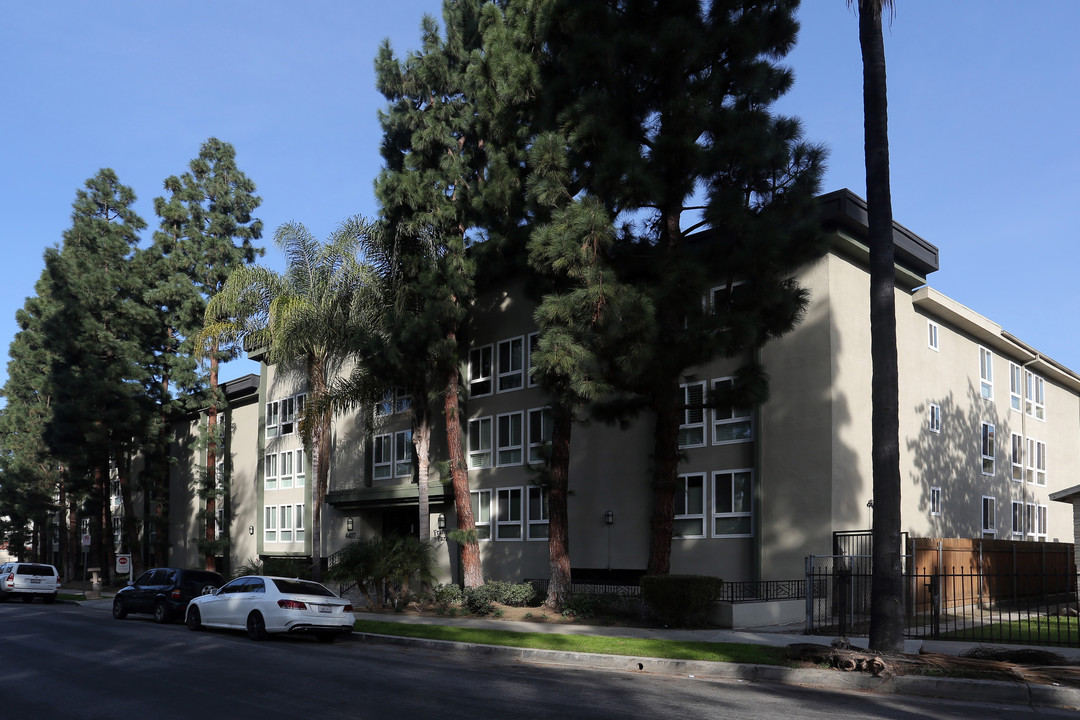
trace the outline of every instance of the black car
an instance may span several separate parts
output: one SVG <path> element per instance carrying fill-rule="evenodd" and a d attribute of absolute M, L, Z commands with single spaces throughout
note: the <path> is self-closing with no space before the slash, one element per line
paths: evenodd
<path fill-rule="evenodd" d="M 212 593 L 226 582 L 221 575 L 212 571 L 177 568 L 155 568 L 146 571 L 131 584 L 120 590 L 114 598 L 113 617 L 121 620 L 129 613 L 153 614 L 157 622 L 166 623 L 175 618 L 183 618 L 188 603 L 193 597 Z"/>

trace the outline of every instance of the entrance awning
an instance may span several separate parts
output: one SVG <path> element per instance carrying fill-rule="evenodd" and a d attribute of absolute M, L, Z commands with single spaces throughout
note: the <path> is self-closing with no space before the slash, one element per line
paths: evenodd
<path fill-rule="evenodd" d="M 418 485 L 411 484 L 387 487 L 369 487 L 330 491 L 326 495 L 326 503 L 343 512 L 380 508 L 417 506 L 418 502 Z M 445 487 L 441 482 L 428 482 L 429 503 L 433 505 L 444 503 L 448 497 Z"/>

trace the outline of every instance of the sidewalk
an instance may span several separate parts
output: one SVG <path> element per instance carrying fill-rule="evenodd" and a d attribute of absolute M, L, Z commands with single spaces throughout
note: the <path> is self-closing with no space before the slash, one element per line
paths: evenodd
<path fill-rule="evenodd" d="M 422 648 L 441 652 L 478 655 L 507 662 L 549 664 L 753 682 L 768 682 L 841 691 L 856 691 L 929 697 L 975 702 L 991 702 L 1080 709 L 1080 688 L 1010 682 L 918 676 L 875 677 L 867 673 L 819 669 L 800 669 L 772 666 L 611 655 L 504 647 L 403 637 L 358 631 L 351 637 L 360 642 Z M 799 626 L 781 626 L 748 630 L 706 629 L 697 630 L 593 626 L 555 623 L 539 623 L 490 619 L 373 614 L 357 612 L 357 619 L 397 623 L 451 626 L 513 632 L 755 644 L 778 647 L 807 642 L 828 645 L 832 638 L 803 635 Z M 974 643 L 912 640 L 905 640 L 905 654 L 918 654 L 921 648 L 928 652 L 957 655 L 980 644 Z M 106 612 L 111 611 L 112 595 L 100 599 L 77 601 L 81 607 Z M 1080 648 L 1053 648 L 1039 648 L 1057 653 L 1076 663 L 1080 663 Z M 851 645 L 866 648 L 867 638 L 852 638 Z"/>

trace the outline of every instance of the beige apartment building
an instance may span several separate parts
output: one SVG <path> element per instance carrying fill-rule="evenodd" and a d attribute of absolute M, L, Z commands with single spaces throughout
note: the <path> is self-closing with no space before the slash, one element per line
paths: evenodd
<path fill-rule="evenodd" d="M 681 433 L 684 451 L 672 549 L 672 572 L 718 575 L 726 580 L 788 580 L 803 577 L 806 555 L 832 553 L 833 532 L 869 529 L 871 489 L 871 373 L 865 202 L 844 189 L 821 197 L 823 222 L 831 241 L 829 253 L 798 273 L 812 300 L 800 327 L 761 351 L 771 382 L 771 399 L 753 411 L 733 407 L 687 411 Z M 975 537 L 1072 542 L 1072 516 L 1068 504 L 1049 502 L 1050 493 L 1076 484 L 1080 463 L 1080 376 L 1043 355 L 991 321 L 927 286 L 938 265 L 938 248 L 896 224 L 896 304 L 900 383 L 902 528 L 913 537 Z M 509 282 L 479 297 L 470 329 L 471 344 L 463 374 L 463 430 L 484 572 L 490 578 L 513 580 L 547 577 L 547 509 L 542 489 L 533 484 L 550 429 L 546 397 L 529 379 L 529 354 L 535 338 L 534 308 L 519 283 Z M 227 418 L 229 497 L 221 518 L 231 543 L 221 566 L 227 571 L 255 557 L 306 557 L 311 551 L 312 470 L 299 439 L 297 422 L 306 398 L 303 378 L 262 363 L 260 375 L 238 379 L 225 389 L 234 400 Z M 569 522 L 572 566 L 584 571 L 643 571 L 648 557 L 651 422 L 645 415 L 627 429 L 587 422 L 574 428 L 570 479 Z M 322 525 L 324 554 L 329 556 L 357 538 L 417 531 L 417 488 L 408 411 L 415 400 L 392 390 L 372 416 L 341 415 L 334 422 L 329 487 Z M 200 565 L 193 538 L 199 531 L 197 494 L 192 493 L 198 420 L 187 429 L 177 446 L 182 458 L 174 483 L 170 533 L 175 565 Z M 455 527 L 452 493 L 442 485 L 435 461 L 428 482 L 432 536 L 444 580 L 458 579 L 457 548 L 439 529 Z M 689 402 L 730 379 L 736 365 L 729 361 L 691 369 L 682 388 Z M 433 460 L 447 457 L 442 428 L 433 435 Z"/>

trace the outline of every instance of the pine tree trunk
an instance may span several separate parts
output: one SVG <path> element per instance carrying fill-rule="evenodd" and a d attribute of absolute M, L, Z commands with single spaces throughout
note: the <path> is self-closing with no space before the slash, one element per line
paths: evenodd
<path fill-rule="evenodd" d="M 135 578 L 136 563 L 141 564 L 139 555 L 136 551 L 139 545 L 138 530 L 133 502 L 129 476 L 130 464 L 125 457 L 124 463 L 118 463 L 119 471 L 119 480 L 123 513 L 122 517 L 123 533 L 127 546 L 127 551 L 130 556 L 128 580 Z"/>
<path fill-rule="evenodd" d="M 671 543 L 673 533 L 674 503 L 679 458 L 678 445 L 679 420 L 675 400 L 678 389 L 677 383 L 669 383 L 655 390 L 650 406 L 655 416 L 652 493 L 652 513 L 650 523 L 650 545 L 647 575 L 666 575 L 670 573 Z"/>
<path fill-rule="evenodd" d="M 873 565 L 871 600 L 870 648 L 882 652 L 900 652 L 903 648 L 903 594 L 900 555 L 900 496 L 898 394 L 898 370 L 895 317 L 893 228 L 889 172 L 887 116 L 886 69 L 881 23 L 882 0 L 859 0 L 859 31 L 864 70 L 864 120 L 870 263 L 870 308 L 872 379 Z"/>
<path fill-rule="evenodd" d="M 464 587 L 479 587 L 484 583 L 478 543 L 475 532 L 475 519 L 472 512 L 467 463 L 464 456 L 459 407 L 459 372 L 456 367 L 449 371 L 444 392 L 444 411 L 447 442 L 450 459 L 450 468 L 457 521 L 457 529 L 469 533 L 469 540 L 461 544 L 461 556 Z M 449 338 L 456 343 L 456 335 L 452 333 Z"/>
<path fill-rule="evenodd" d="M 571 567 L 569 548 L 568 507 L 568 482 L 573 414 L 564 403 L 556 403 L 552 410 L 552 445 L 549 484 L 548 488 L 549 532 L 548 545 L 550 570 L 548 591 L 544 605 L 560 613 L 572 598 Z"/>

